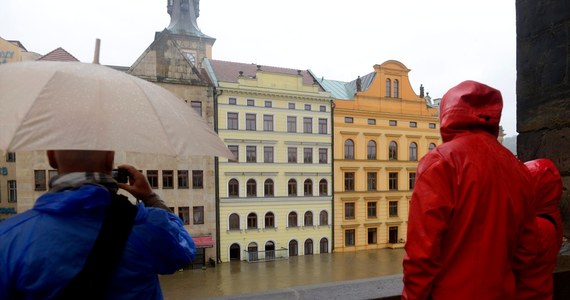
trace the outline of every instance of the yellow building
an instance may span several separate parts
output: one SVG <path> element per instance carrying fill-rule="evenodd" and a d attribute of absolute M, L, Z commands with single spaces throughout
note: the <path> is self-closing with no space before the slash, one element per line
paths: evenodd
<path fill-rule="evenodd" d="M 400 62 L 391 60 L 374 66 L 374 71 L 349 83 L 322 79 L 318 81 L 326 90 L 331 91 L 334 100 L 334 251 L 340 252 L 370 249 L 403 247 L 406 237 L 409 202 L 415 181 L 418 160 L 432 148 L 441 143 L 438 121 L 438 112 L 423 95 L 423 86 L 420 96 L 416 95 L 410 84 L 408 76 L 409 70 Z"/>
<path fill-rule="evenodd" d="M 258 261 L 330 252 L 332 232 L 332 162 L 331 101 L 330 94 L 322 90 L 307 71 L 280 68 L 222 61 L 210 60 L 210 75 L 217 89 L 218 134 L 237 157 L 236 161 L 219 158 L 219 216 L 221 261 L 237 260 Z"/>

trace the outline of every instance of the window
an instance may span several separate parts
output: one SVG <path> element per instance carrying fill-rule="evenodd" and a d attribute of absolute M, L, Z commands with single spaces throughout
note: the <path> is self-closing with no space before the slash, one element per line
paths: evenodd
<path fill-rule="evenodd" d="M 194 206 L 193 209 L 193 224 L 204 224 L 204 206 Z"/>
<path fill-rule="evenodd" d="M 413 190 L 415 185 L 416 177 L 416 173 L 414 172 L 410 172 L 409 175 L 409 190 Z"/>
<path fill-rule="evenodd" d="M 389 217 L 398 217 L 398 202 L 396 201 L 389 201 Z"/>
<path fill-rule="evenodd" d="M 178 215 L 179 217 L 182 221 L 184 225 L 188 225 L 190 224 L 189 211 L 189 207 L 179 207 L 178 211 Z"/>
<path fill-rule="evenodd" d="M 296 227 L 298 226 L 297 219 L 297 213 L 295 212 L 290 212 L 288 216 L 288 227 Z"/>
<path fill-rule="evenodd" d="M 308 179 L 307 178 L 304 182 L 304 195 L 307 196 L 312 196 L 313 194 L 313 185 L 312 180 Z"/>
<path fill-rule="evenodd" d="M 355 230 L 353 229 L 348 229 L 346 230 L 345 231 L 345 246 L 354 246 L 355 244 Z"/>
<path fill-rule="evenodd" d="M 57 170 L 49 170 L 48 173 L 48 180 L 52 181 L 51 180 L 51 179 L 58 175 Z"/>
<path fill-rule="evenodd" d="M 306 104 L 305 103 L 304 108 L 306 111 L 310 111 L 311 109 L 311 105 L 310 104 Z"/>
<path fill-rule="evenodd" d="M 275 228 L 275 218 L 273 213 L 271 212 L 269 212 L 265 214 L 265 228 Z"/>
<path fill-rule="evenodd" d="M 389 120 L 389 126 L 397 126 L 397 121 L 395 120 Z"/>
<path fill-rule="evenodd" d="M 295 179 L 290 179 L 288 182 L 288 195 L 291 196 L 297 196 L 297 183 Z"/>
<path fill-rule="evenodd" d="M 304 213 L 304 226 L 313 226 L 313 216 L 312 212 L 308 211 Z"/>
<path fill-rule="evenodd" d="M 409 160 L 412 161 L 416 161 L 418 160 L 417 145 L 415 142 L 411 142 L 409 148 Z"/>
<path fill-rule="evenodd" d="M 367 125 L 376 125 L 376 119 L 368 119 L 367 123 L 369 124 Z"/>
<path fill-rule="evenodd" d="M 264 146 L 264 163 L 273 163 L 274 161 L 274 147 L 272 146 Z"/>
<path fill-rule="evenodd" d="M 367 202 L 367 217 L 370 218 L 377 218 L 377 202 L 375 201 L 369 201 L 371 202 Z"/>
<path fill-rule="evenodd" d="M 377 173 L 375 172 L 368 172 L 367 175 L 367 190 L 370 191 L 376 191 L 377 189 Z"/>
<path fill-rule="evenodd" d="M 264 102 L 264 106 L 267 108 L 271 108 L 272 106 L 272 101 L 268 100 L 265 100 Z"/>
<path fill-rule="evenodd" d="M 344 204 L 345 213 L 344 211 L 345 219 L 349 220 L 351 219 L 355 219 L 355 203 L 353 202 L 348 202 Z"/>
<path fill-rule="evenodd" d="M 238 130 L 238 113 L 228 112 L 227 115 L 227 129 L 232 130 Z"/>
<path fill-rule="evenodd" d="M 390 97 L 391 95 L 391 83 L 390 79 L 386 79 L 385 85 L 386 91 L 385 95 L 387 96 L 385 97 Z"/>
<path fill-rule="evenodd" d="M 371 140 L 370 140 L 367 145 L 367 159 L 370 160 L 376 160 L 376 142 Z"/>
<path fill-rule="evenodd" d="M 250 163 L 254 163 L 257 162 L 256 155 L 256 146 L 246 146 L 246 162 Z"/>
<path fill-rule="evenodd" d="M 158 170 L 147 170 L 147 178 L 151 187 L 151 188 L 156 189 L 158 188 Z"/>
<path fill-rule="evenodd" d="M 328 212 L 324 210 L 320 212 L 319 217 L 319 224 L 322 226 L 328 225 Z"/>
<path fill-rule="evenodd" d="M 232 213 L 229 218 L 229 229 L 232 230 L 239 230 L 240 228 L 240 219 L 238 214 L 234 213 Z"/>
<path fill-rule="evenodd" d="M 266 179 L 264 183 L 264 196 L 269 197 L 275 196 L 274 195 L 274 183 L 272 179 Z"/>
<path fill-rule="evenodd" d="M 191 106 L 198 115 L 202 116 L 202 102 L 200 101 L 191 101 Z"/>
<path fill-rule="evenodd" d="M 345 191 L 354 191 L 355 183 L 355 173 L 353 172 L 345 172 Z"/>
<path fill-rule="evenodd" d="M 429 123 L 429 125 L 428 125 L 430 129 L 436 129 L 436 123 Z"/>
<path fill-rule="evenodd" d="M 247 229 L 256 229 L 257 227 L 257 215 L 254 213 L 249 213 L 247 217 Z"/>
<path fill-rule="evenodd" d="M 394 244 L 398 242 L 398 227 L 396 226 L 393 226 L 389 227 L 389 243 L 390 243 Z"/>
<path fill-rule="evenodd" d="M 298 242 L 295 240 L 291 240 L 289 243 L 289 257 L 298 256 Z"/>
<path fill-rule="evenodd" d="M 288 107 L 289 109 L 293 109 L 294 111 L 295 107 L 295 103 L 288 103 Z"/>
<path fill-rule="evenodd" d="M 304 117 L 303 120 L 303 127 L 304 133 L 312 133 L 312 118 L 308 117 Z"/>
<path fill-rule="evenodd" d="M 35 187 L 35 191 L 44 191 L 47 189 L 46 178 L 46 171 L 44 170 L 34 170 L 34 177 Z"/>
<path fill-rule="evenodd" d="M 312 155 L 313 149 L 311 148 L 303 148 L 303 160 L 305 164 L 311 164 L 313 162 L 313 158 Z"/>
<path fill-rule="evenodd" d="M 188 170 L 179 170 L 177 171 L 178 187 L 180 189 L 185 189 L 189 188 L 188 174 L 189 176 Z"/>
<path fill-rule="evenodd" d="M 397 160 L 398 154 L 397 156 L 398 149 L 397 144 L 395 141 L 391 141 L 389 144 L 389 160 Z"/>
<path fill-rule="evenodd" d="M 233 163 L 238 162 L 239 160 L 239 146 L 237 145 L 228 145 L 228 148 L 233 155 L 234 155 L 235 159 L 229 159 L 228 162 Z"/>
<path fill-rule="evenodd" d="M 327 253 L 329 252 L 328 247 L 328 239 L 326 238 L 322 238 L 320 241 L 320 246 L 319 244 L 320 249 L 320 253 Z"/>
<path fill-rule="evenodd" d="M 413 128 L 417 128 L 417 122 L 413 121 L 412 120 L 409 124 L 410 127 Z"/>
<path fill-rule="evenodd" d="M 232 105 L 236 105 L 236 98 L 229 98 L 228 101 L 229 104 Z"/>
<path fill-rule="evenodd" d="M 297 132 L 297 118 L 294 116 L 287 116 L 287 132 L 293 132 L 291 133 Z"/>
<path fill-rule="evenodd" d="M 192 185 L 193 189 L 203 189 L 203 170 L 192 170 Z"/>
<path fill-rule="evenodd" d="M 173 171 L 171 170 L 163 170 L 162 173 L 162 185 L 163 189 L 171 189 L 174 187 L 173 176 Z"/>
<path fill-rule="evenodd" d="M 328 162 L 328 149 L 326 148 L 319 148 L 319 164 L 327 164 Z"/>
<path fill-rule="evenodd" d="M 8 189 L 8 202 L 17 202 L 17 184 L 16 180 L 9 180 L 7 181 Z"/>
<path fill-rule="evenodd" d="M 322 105 L 319 107 L 319 111 L 322 112 L 326 112 L 326 106 L 324 105 Z"/>
<path fill-rule="evenodd" d="M 436 144 L 434 143 L 430 143 L 428 147 L 428 151 L 430 151 L 436 148 Z"/>
<path fill-rule="evenodd" d="M 327 119 L 321 118 L 319 118 L 319 134 L 327 134 L 328 130 L 327 121 Z"/>
<path fill-rule="evenodd" d="M 396 172 L 389 172 L 389 190 L 392 191 L 398 190 L 398 173 Z"/>
<path fill-rule="evenodd" d="M 264 131 L 272 131 L 274 130 L 273 121 L 273 115 L 264 115 L 263 118 L 263 125 Z"/>
<path fill-rule="evenodd" d="M 247 106 L 254 106 L 255 104 L 255 100 L 253 99 L 247 99 Z"/>
<path fill-rule="evenodd" d="M 324 196 L 326 196 L 328 193 L 328 183 L 326 179 L 321 179 L 319 182 L 319 195 Z"/>
<path fill-rule="evenodd" d="M 351 160 L 355 159 L 354 158 L 354 143 L 352 140 L 348 139 L 347 139 L 344 144 L 344 159 Z"/>
<path fill-rule="evenodd" d="M 6 155 L 6 162 L 16 162 L 16 153 L 14 152 L 8 152 Z"/>
<path fill-rule="evenodd" d="M 228 183 L 228 196 L 231 197 L 239 197 L 239 183 L 237 179 L 231 179 Z"/>
<path fill-rule="evenodd" d="M 254 114 L 246 114 L 246 130 L 253 131 L 257 130 L 256 129 L 256 115 Z"/>
<path fill-rule="evenodd" d="M 377 244 L 377 228 L 368 228 L 368 244 Z"/>
<path fill-rule="evenodd" d="M 352 123 L 354 122 L 353 117 L 345 117 L 344 120 L 345 123 Z"/>
<path fill-rule="evenodd" d="M 295 147 L 288 147 L 288 163 L 297 163 L 297 148 Z"/>
<path fill-rule="evenodd" d="M 249 197 L 256 197 L 257 193 L 256 192 L 256 181 L 253 179 L 249 179 L 246 184 L 246 195 Z"/>
<path fill-rule="evenodd" d="M 393 83 L 394 84 L 393 88 L 394 92 L 393 94 L 394 98 L 399 98 L 399 82 L 396 78 Z"/>

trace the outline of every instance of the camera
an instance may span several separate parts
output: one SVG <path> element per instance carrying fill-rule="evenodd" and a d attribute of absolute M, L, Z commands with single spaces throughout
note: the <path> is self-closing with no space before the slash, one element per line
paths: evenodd
<path fill-rule="evenodd" d="M 113 169 L 112 171 L 112 175 L 113 179 L 117 181 L 119 183 L 127 183 L 128 181 L 129 174 L 127 170 L 125 169 Z"/>

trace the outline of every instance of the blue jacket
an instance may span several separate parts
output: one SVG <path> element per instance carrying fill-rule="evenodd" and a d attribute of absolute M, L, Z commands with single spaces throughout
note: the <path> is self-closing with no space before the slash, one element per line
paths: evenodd
<path fill-rule="evenodd" d="M 23 299 L 51 299 L 81 270 L 100 230 L 110 199 L 109 191 L 100 185 L 86 184 L 76 189 L 44 194 L 37 201 L 33 209 L 10 218 L 0 223 L 0 299 L 6 300 L 24 297 Z M 111 281 L 106 299 L 163 299 L 157 274 L 171 274 L 192 261 L 196 253 L 194 242 L 184 228 L 180 219 L 173 214 L 161 209 L 145 207 L 140 203 L 133 228 L 127 242 L 122 259 Z"/>

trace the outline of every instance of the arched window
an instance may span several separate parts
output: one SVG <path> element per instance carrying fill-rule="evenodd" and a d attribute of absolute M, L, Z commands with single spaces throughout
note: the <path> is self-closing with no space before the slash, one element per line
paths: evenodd
<path fill-rule="evenodd" d="M 328 253 L 328 240 L 326 238 L 322 238 L 320 241 L 320 251 L 321 255 L 323 253 Z"/>
<path fill-rule="evenodd" d="M 247 228 L 250 229 L 256 229 L 257 227 L 257 215 L 254 213 L 249 213 L 247 217 Z"/>
<path fill-rule="evenodd" d="M 324 210 L 320 212 L 320 218 L 319 216 L 320 225 L 328 225 L 328 212 Z"/>
<path fill-rule="evenodd" d="M 297 219 L 297 213 L 295 212 L 290 212 L 288 216 L 288 227 L 296 227 L 298 226 Z"/>
<path fill-rule="evenodd" d="M 248 246 L 248 251 L 247 249 L 248 257 L 248 261 L 258 261 L 258 248 L 257 243 L 253 242 L 251 242 Z"/>
<path fill-rule="evenodd" d="M 418 160 L 417 145 L 415 142 L 413 142 L 410 144 L 409 151 L 409 160 L 412 161 L 416 161 Z"/>
<path fill-rule="evenodd" d="M 304 195 L 307 196 L 312 196 L 313 194 L 313 187 L 312 180 L 310 179 L 306 179 L 304 182 Z"/>
<path fill-rule="evenodd" d="M 247 182 L 246 186 L 247 188 L 247 196 L 250 197 L 255 197 L 256 195 L 256 183 L 254 179 L 249 179 Z"/>
<path fill-rule="evenodd" d="M 319 195 L 324 196 L 326 196 L 328 193 L 328 184 L 326 179 L 321 179 L 319 183 Z"/>
<path fill-rule="evenodd" d="M 237 179 L 231 179 L 228 184 L 228 196 L 231 197 L 239 197 L 239 183 Z"/>
<path fill-rule="evenodd" d="M 391 95 L 391 83 L 390 79 L 386 79 L 386 97 L 390 97 Z"/>
<path fill-rule="evenodd" d="M 312 255 L 313 253 L 313 241 L 311 239 L 307 239 L 305 242 L 304 246 L 305 252 L 304 254 L 307 255 Z"/>
<path fill-rule="evenodd" d="M 289 243 L 289 256 L 298 256 L 298 242 L 295 240 L 291 240 Z"/>
<path fill-rule="evenodd" d="M 345 141 L 344 146 L 344 159 L 351 160 L 355 159 L 354 158 L 354 142 L 351 140 L 349 139 Z"/>
<path fill-rule="evenodd" d="M 428 147 L 428 151 L 430 151 L 436 148 L 436 144 L 434 143 L 430 143 Z"/>
<path fill-rule="evenodd" d="M 389 144 L 389 160 L 397 160 L 398 154 L 397 156 L 398 149 L 397 144 L 395 141 L 391 141 Z"/>
<path fill-rule="evenodd" d="M 370 160 L 376 160 L 376 155 L 377 151 L 376 146 L 376 142 L 372 140 L 371 139 L 368 143 L 367 148 L 367 159 Z"/>
<path fill-rule="evenodd" d="M 270 241 L 267 241 L 265 245 L 265 258 L 268 259 L 275 259 L 275 246 L 274 242 Z"/>
<path fill-rule="evenodd" d="M 271 212 L 269 212 L 265 214 L 265 228 L 275 228 L 275 218 L 273 213 Z"/>
<path fill-rule="evenodd" d="M 313 226 L 313 216 L 312 212 L 308 211 L 307 211 L 304 216 L 304 226 Z"/>
<path fill-rule="evenodd" d="M 229 217 L 229 229 L 232 230 L 239 230 L 240 228 L 240 218 L 238 214 L 234 213 L 232 213 Z"/>
<path fill-rule="evenodd" d="M 297 196 L 297 183 L 295 179 L 290 179 L 288 182 L 288 195 L 291 196 Z"/>
<path fill-rule="evenodd" d="M 272 179 L 266 179 L 264 185 L 264 194 L 266 197 L 270 197 L 274 196 L 274 183 Z"/>
<path fill-rule="evenodd" d="M 394 81 L 394 98 L 399 98 L 399 82 L 396 78 Z"/>

